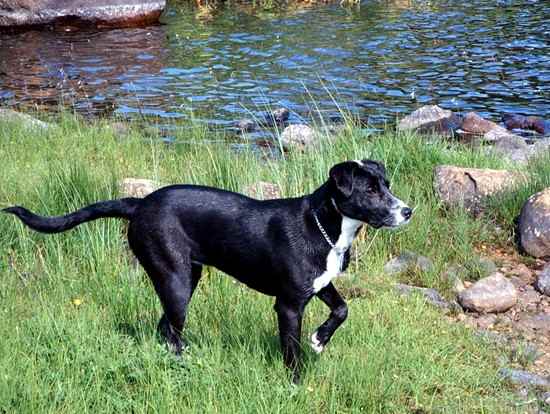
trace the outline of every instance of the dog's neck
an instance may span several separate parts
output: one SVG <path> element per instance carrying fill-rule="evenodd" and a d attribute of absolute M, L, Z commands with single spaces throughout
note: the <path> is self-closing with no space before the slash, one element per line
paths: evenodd
<path fill-rule="evenodd" d="M 309 214 L 312 220 L 314 220 L 313 213 L 316 215 L 318 220 L 330 239 L 332 243 L 336 243 L 341 233 L 342 223 L 344 217 L 338 209 L 331 195 L 332 195 L 329 187 L 330 184 L 327 182 L 317 189 L 314 193 L 310 195 L 310 209 Z M 314 227 L 318 227 L 317 223 L 313 222 Z M 320 229 L 318 229 L 320 236 L 321 234 Z"/>

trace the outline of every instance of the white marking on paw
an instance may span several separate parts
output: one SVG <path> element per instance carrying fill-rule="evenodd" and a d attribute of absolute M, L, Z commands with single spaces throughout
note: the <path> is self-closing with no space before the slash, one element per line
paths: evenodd
<path fill-rule="evenodd" d="M 316 294 L 318 292 L 323 288 L 328 285 L 331 281 L 341 273 L 344 257 L 345 254 L 350 247 L 356 234 L 358 229 L 363 223 L 357 220 L 342 216 L 341 232 L 335 245 L 329 252 L 327 256 L 326 263 L 327 263 L 325 272 L 320 276 L 314 279 L 313 284 L 313 289 Z"/>
<path fill-rule="evenodd" d="M 355 161 L 358 165 L 363 166 L 364 166 L 363 162 L 360 160 L 354 160 L 354 163 Z"/>
<path fill-rule="evenodd" d="M 311 337 L 311 341 L 310 345 L 314 351 L 318 354 L 320 354 L 324 349 L 324 347 L 320 342 L 317 336 L 317 331 L 313 333 Z"/>

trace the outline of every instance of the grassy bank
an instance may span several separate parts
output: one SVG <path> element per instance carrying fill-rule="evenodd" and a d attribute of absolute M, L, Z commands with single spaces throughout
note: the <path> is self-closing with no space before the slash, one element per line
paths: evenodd
<path fill-rule="evenodd" d="M 497 236 L 491 220 L 511 216 L 520 208 L 518 192 L 506 199 L 506 215 L 498 215 L 497 204 L 484 220 L 474 220 L 460 211 L 442 211 L 432 189 L 432 168 L 440 163 L 477 167 L 518 167 L 453 144 L 426 141 L 414 136 L 365 137 L 359 130 L 347 129 L 333 142 L 307 152 L 289 154 L 284 161 L 265 160 L 254 150 L 234 150 L 227 144 L 205 142 L 205 132 L 195 128 L 178 131 L 176 143 L 169 146 L 136 130 L 120 139 L 106 122 L 89 125 L 67 116 L 50 132 L 30 132 L 17 124 L 0 129 L 0 158 L 2 162 L 1 207 L 18 203 L 43 214 L 60 214 L 101 199 L 118 197 L 118 181 L 125 177 L 151 178 L 161 183 L 199 183 L 238 191 L 259 179 L 278 183 L 287 197 L 311 191 L 324 181 L 331 165 L 344 159 L 369 158 L 383 160 L 389 169 L 393 191 L 417 209 L 410 226 L 398 232 L 367 231 L 360 236 L 350 270 L 337 284 L 347 292 L 359 290 L 361 298 L 350 299 L 350 317 L 320 358 L 305 348 L 305 370 L 303 386 L 292 387 L 281 361 L 272 299 L 247 289 L 212 269 L 207 270 L 191 303 L 185 336 L 191 347 L 181 359 L 174 359 L 159 342 L 155 331 L 161 308 L 143 271 L 132 263 L 124 243 L 124 222 L 111 219 L 89 223 L 62 235 L 47 236 L 31 232 L 10 216 L 0 215 L 0 301 L 3 322 L 0 327 L 0 412 L 336 412 L 451 412 L 512 412 L 513 393 L 495 376 L 498 367 L 494 351 L 461 326 L 452 325 L 419 298 L 405 300 L 396 296 L 391 289 L 392 279 L 382 275 L 382 265 L 393 255 L 407 249 L 429 256 L 436 264 L 433 272 L 415 276 L 415 283 L 447 290 L 439 275 L 445 265 L 469 261 L 479 243 L 510 243 L 512 227 Z M 312 332 L 328 315 L 328 309 L 314 299 L 306 312 L 304 334 Z M 550 159 L 531 166 L 536 177 L 530 186 L 548 185 Z"/>

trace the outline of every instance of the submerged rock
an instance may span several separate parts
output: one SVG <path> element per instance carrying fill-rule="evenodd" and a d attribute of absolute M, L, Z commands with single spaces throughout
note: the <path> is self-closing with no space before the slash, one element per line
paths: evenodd
<path fill-rule="evenodd" d="M 470 287 L 459 293 L 458 299 L 463 308 L 472 311 L 483 313 L 505 312 L 516 304 L 517 300 L 517 291 L 514 285 L 500 273 L 497 272 L 490 276 L 479 280 Z"/>
<path fill-rule="evenodd" d="M 460 117 L 449 110 L 445 110 L 436 105 L 429 106 L 424 106 L 416 110 L 398 122 L 397 130 L 415 130 L 421 133 L 436 133 L 444 135 L 452 135 L 460 126 L 462 121 Z"/>
<path fill-rule="evenodd" d="M 535 257 L 539 257 L 550 256 L 550 187 L 542 191 L 531 196 L 524 205 L 521 211 L 519 222 L 519 231 L 521 246 L 527 253 Z"/>
<path fill-rule="evenodd" d="M 533 116 L 525 116 L 519 115 L 505 114 L 502 118 L 507 129 L 511 130 L 516 129 L 532 130 L 544 135 L 550 133 L 550 121 L 545 120 L 539 117 Z"/>
<path fill-rule="evenodd" d="M 520 173 L 502 170 L 466 168 L 446 165 L 435 167 L 434 176 L 434 184 L 435 190 L 440 199 L 448 206 L 463 206 L 472 212 L 476 212 L 480 206 L 483 199 L 516 185 L 518 181 L 526 178 Z"/>
<path fill-rule="evenodd" d="M 100 28 L 111 27 L 126 27 L 144 25 L 157 22 L 166 5 L 166 0 L 30 0 L 1 0 L 0 5 L 0 29 L 30 26 L 55 24 L 85 27 L 91 26 Z"/>

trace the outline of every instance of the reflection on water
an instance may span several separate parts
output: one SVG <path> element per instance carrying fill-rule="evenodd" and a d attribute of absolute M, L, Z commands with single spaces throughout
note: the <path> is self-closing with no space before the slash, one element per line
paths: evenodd
<path fill-rule="evenodd" d="M 287 106 L 295 117 L 310 117 L 316 110 L 329 117 L 337 115 L 339 106 L 375 123 L 388 121 L 422 104 L 437 103 L 446 108 L 462 111 L 474 110 L 497 119 L 505 112 L 543 115 L 549 113 L 550 79 L 550 2 L 542 0 L 505 0 L 428 1 L 396 0 L 392 1 L 365 1 L 355 10 L 333 5 L 271 13 L 254 11 L 252 7 L 228 8 L 200 13 L 181 5 L 167 12 L 164 25 L 141 29 L 65 32 L 34 31 L 12 35 L 0 34 L 0 104 L 57 108 L 59 104 L 69 105 L 87 116 L 114 112 L 130 116 L 137 114 L 165 117 L 187 117 L 192 113 L 220 126 L 231 124 L 237 119 L 260 113 L 270 107 Z"/>

